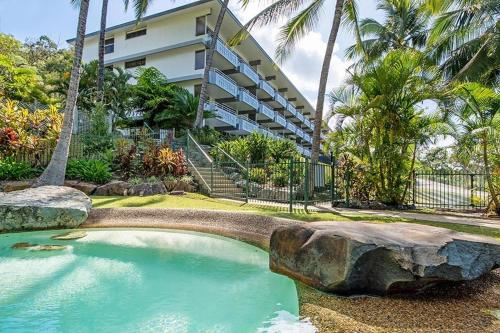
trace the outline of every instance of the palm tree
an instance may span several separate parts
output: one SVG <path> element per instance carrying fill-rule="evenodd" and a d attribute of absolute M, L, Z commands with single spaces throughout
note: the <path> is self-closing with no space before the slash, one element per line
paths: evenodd
<path fill-rule="evenodd" d="M 65 106 L 63 123 L 60 135 L 55 149 L 50 160 L 49 164 L 42 174 L 35 183 L 34 186 L 53 185 L 64 185 L 65 174 L 72 134 L 74 111 L 76 104 L 80 75 L 80 71 L 87 19 L 89 4 L 89 0 L 81 0 L 79 14 L 76 39 L 75 44 L 75 52 Z"/>
<path fill-rule="evenodd" d="M 104 61 L 105 45 L 106 23 L 107 16 L 108 0 L 102 0 L 101 20 L 100 25 L 100 29 L 98 49 L 98 59 L 99 65 L 98 69 L 97 90 L 99 100 L 102 102 L 104 98 L 104 82 L 105 70 Z"/>
<path fill-rule="evenodd" d="M 500 138 L 498 133 L 500 132 L 500 97 L 496 91 L 476 82 L 459 84 L 454 91 L 457 98 L 452 105 L 453 114 L 458 118 L 458 130 L 454 133 L 461 150 L 466 150 L 468 154 L 477 154 L 481 156 L 488 188 L 496 214 L 500 216 L 500 202 L 498 190 L 492 175 L 490 160 L 490 156 L 494 150 L 500 146 Z"/>
<path fill-rule="evenodd" d="M 427 114 L 417 108 L 418 103 L 428 100 L 440 100 L 447 96 L 446 90 L 442 89 L 440 73 L 436 67 L 429 64 L 424 54 L 413 50 L 391 50 L 384 57 L 357 68 L 349 77 L 345 86 L 340 87 L 330 94 L 332 109 L 331 114 L 337 117 L 338 129 L 330 137 L 338 143 L 338 148 L 355 156 L 366 163 L 368 167 L 367 179 L 372 179 L 378 200 L 391 204 L 399 204 L 404 201 L 408 187 L 410 175 L 414 167 L 417 149 L 427 144 L 436 132 L 447 133 L 439 114 Z"/>
<path fill-rule="evenodd" d="M 203 124 L 204 108 L 205 103 L 207 95 L 207 88 L 209 76 L 209 72 L 212 66 L 213 56 L 220 31 L 225 14 L 227 10 L 229 0 L 224 0 L 221 6 L 213 33 L 212 34 L 210 44 L 206 54 L 206 60 L 200 93 L 199 100 L 199 104 L 197 110 L 196 117 L 194 125 L 195 128 L 201 128 Z"/>
<path fill-rule="evenodd" d="M 325 2 L 324 0 L 294 1 L 296 0 L 277 0 L 259 13 L 248 22 L 237 34 L 231 41 L 231 45 L 235 45 L 247 38 L 249 30 L 256 26 L 263 26 L 278 22 L 285 17 L 287 21 L 280 29 L 278 44 L 276 50 L 276 57 L 278 62 L 283 62 L 288 57 L 299 40 L 318 25 Z M 357 9 L 354 0 L 336 0 L 335 5 L 333 18 L 321 71 L 319 82 L 318 95 L 315 114 L 311 161 L 315 162 L 319 159 L 320 138 L 326 89 L 333 51 L 340 25 L 343 20 L 345 24 L 352 24 L 352 22 L 357 22 Z M 243 7 L 248 6 L 249 0 L 243 0 Z M 357 36 L 359 31 L 355 30 Z"/>
<path fill-rule="evenodd" d="M 434 22 L 429 39 L 429 49 L 435 60 L 439 62 L 446 76 L 451 80 L 464 80 L 475 81 L 480 80 L 491 87 L 500 80 L 500 7 L 497 0 L 427 0 L 428 7 L 432 12 L 440 14 Z"/>
<path fill-rule="evenodd" d="M 431 15 L 421 3 L 417 1 L 401 0 L 380 0 L 377 5 L 377 9 L 383 12 L 385 19 L 384 23 L 371 18 L 367 18 L 360 20 L 358 28 L 360 36 L 356 43 L 346 49 L 346 56 L 350 59 L 364 57 L 364 60 L 377 59 L 391 49 L 398 49 L 409 48 L 420 49 L 425 46 L 428 34 L 428 26 Z"/>

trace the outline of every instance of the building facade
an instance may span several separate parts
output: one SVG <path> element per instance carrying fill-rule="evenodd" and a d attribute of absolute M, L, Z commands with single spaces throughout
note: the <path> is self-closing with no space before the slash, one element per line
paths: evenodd
<path fill-rule="evenodd" d="M 309 156 L 312 139 L 314 109 L 311 105 L 254 39 L 250 37 L 234 48 L 228 48 L 227 41 L 243 26 L 229 10 L 224 19 L 209 76 L 208 99 L 205 108 L 213 113 L 216 117 L 205 120 L 205 124 L 221 131 L 239 135 L 246 135 L 253 132 L 260 132 L 268 136 L 288 139 L 296 143 L 299 150 L 304 156 Z M 211 32 L 215 24 L 221 5 L 219 0 L 203 0 L 146 17 L 138 24 L 134 21 L 107 28 L 105 47 L 105 66 L 121 67 L 134 72 L 140 66 L 155 67 L 163 73 L 170 82 L 174 82 L 195 94 L 199 92 L 205 64 L 205 52 L 211 41 Z M 99 32 L 93 32 L 86 35 L 83 59 L 86 63 L 97 58 Z"/>

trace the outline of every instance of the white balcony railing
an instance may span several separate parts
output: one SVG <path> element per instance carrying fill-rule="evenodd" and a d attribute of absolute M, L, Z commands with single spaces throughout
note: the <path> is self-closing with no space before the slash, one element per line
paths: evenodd
<path fill-rule="evenodd" d="M 275 119 L 275 114 L 274 110 L 265 103 L 261 102 L 260 105 L 259 109 L 259 113 L 263 114 L 264 115 L 270 119 L 273 120 Z"/>
<path fill-rule="evenodd" d="M 236 128 L 239 122 L 238 121 L 238 116 L 237 116 L 235 111 L 232 109 L 224 105 L 214 102 L 209 102 L 205 104 L 205 110 L 210 111 L 220 120 L 229 125 Z"/>
<path fill-rule="evenodd" d="M 277 101 L 282 107 L 286 108 L 287 106 L 287 101 L 280 93 L 276 91 L 274 97 L 275 101 Z"/>
<path fill-rule="evenodd" d="M 303 122 L 306 126 L 310 128 L 311 127 L 311 123 L 308 118 L 305 118 Z"/>
<path fill-rule="evenodd" d="M 227 92 L 233 96 L 238 96 L 238 86 L 235 81 L 230 78 L 226 75 L 217 69 L 211 69 L 209 73 L 209 83 L 213 84 L 219 87 Z"/>
<path fill-rule="evenodd" d="M 287 122 L 286 128 L 290 131 L 294 133 L 296 133 L 297 128 L 292 122 L 288 121 Z"/>
<path fill-rule="evenodd" d="M 304 156 L 311 157 L 311 151 L 308 149 L 304 148 L 303 153 Z"/>
<path fill-rule="evenodd" d="M 279 114 L 280 113 L 275 113 L 275 122 L 279 124 L 285 128 L 286 128 L 287 121 L 286 121 L 285 117 Z"/>
<path fill-rule="evenodd" d="M 254 95 L 247 90 L 243 88 L 240 88 L 239 91 L 239 100 L 243 102 L 257 110 L 259 109 L 259 102 L 255 95 Z"/>
<path fill-rule="evenodd" d="M 304 138 L 304 133 L 302 129 L 298 128 L 297 129 L 296 133 L 298 137 L 303 138 Z"/>
<path fill-rule="evenodd" d="M 215 51 L 221 55 L 222 56 L 235 67 L 239 67 L 239 59 L 238 55 L 234 52 L 220 39 L 218 39 L 216 45 Z M 209 47 L 212 39 L 212 37 L 210 33 L 206 38 L 205 40 L 205 44 Z"/>
<path fill-rule="evenodd" d="M 256 84 L 259 84 L 260 82 L 260 78 L 257 72 L 250 66 L 241 60 L 240 59 L 239 68 L 240 72 L 246 76 Z"/>
<path fill-rule="evenodd" d="M 298 112 L 297 112 L 296 116 L 298 120 L 299 119 L 303 124 L 305 117 L 304 119 L 304 115 L 302 113 Z"/>
<path fill-rule="evenodd" d="M 249 119 L 243 118 L 239 118 L 239 129 L 246 132 L 251 133 L 259 130 L 259 125 L 255 122 Z"/>
<path fill-rule="evenodd" d="M 310 135 L 304 132 L 303 135 L 304 140 L 309 143 L 312 143 L 312 139 Z"/>
<path fill-rule="evenodd" d="M 296 116 L 297 114 L 296 108 L 290 103 L 288 103 L 287 109 L 292 115 Z"/>
<path fill-rule="evenodd" d="M 271 84 L 270 84 L 266 81 L 265 80 L 261 80 L 259 84 L 260 89 L 264 90 L 269 96 L 274 97 L 275 93 L 275 91 Z"/>

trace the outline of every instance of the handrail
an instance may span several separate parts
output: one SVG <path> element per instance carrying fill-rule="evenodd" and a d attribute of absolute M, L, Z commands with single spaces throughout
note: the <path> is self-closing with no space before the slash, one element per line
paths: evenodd
<path fill-rule="evenodd" d="M 191 139 L 195 145 L 198 150 L 201 151 L 204 156 L 209 162 L 210 163 L 214 162 L 213 161 L 210 157 L 199 145 L 197 141 L 193 138 L 189 132 L 187 133 L 188 139 Z"/>
<path fill-rule="evenodd" d="M 245 171 L 247 171 L 246 167 L 245 167 L 230 155 L 225 151 L 221 148 L 217 146 L 217 149 L 220 151 L 242 169 Z"/>
<path fill-rule="evenodd" d="M 191 165 L 198 175 L 199 177 L 205 185 L 209 190 L 210 193 L 212 190 L 211 188 L 205 180 L 203 176 L 200 173 L 196 167 L 192 162 L 192 161 L 188 159 L 188 163 Z"/>

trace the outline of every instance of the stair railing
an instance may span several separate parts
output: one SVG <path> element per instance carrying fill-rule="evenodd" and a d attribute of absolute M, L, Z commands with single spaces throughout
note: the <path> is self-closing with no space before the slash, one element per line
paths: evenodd
<path fill-rule="evenodd" d="M 188 130 L 187 132 L 186 139 L 186 158 L 188 163 L 192 168 L 199 178 L 207 188 L 210 194 L 212 193 L 213 185 L 213 160 L 202 148 Z M 210 181 L 210 186 L 208 183 L 200 172 L 201 171 L 197 168 L 201 166 L 210 167 L 211 172 Z M 202 156 L 202 160 L 196 159 L 197 156 Z M 198 167 L 196 166 L 198 163 Z"/>

